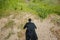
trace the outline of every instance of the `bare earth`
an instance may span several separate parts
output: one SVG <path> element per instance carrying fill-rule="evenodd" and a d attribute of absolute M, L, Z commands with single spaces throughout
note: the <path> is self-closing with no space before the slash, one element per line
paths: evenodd
<path fill-rule="evenodd" d="M 23 27 L 27 21 L 28 18 L 31 18 L 32 19 L 32 23 L 33 21 L 37 27 L 36 31 L 38 38 L 38 40 L 60 40 L 60 25 L 57 24 L 55 20 L 57 19 L 55 18 L 60 19 L 60 16 L 56 15 L 52 14 L 54 15 L 49 15 L 47 18 L 43 19 L 40 18 L 36 15 L 24 12 L 19 13 L 21 14 L 11 14 L 10 16 L 3 18 L 0 19 L 0 40 L 25 40 L 25 29 L 24 31 Z M 8 22 L 10 22 L 10 24 L 9 26 Z M 60 22 L 60 20 L 58 21 Z M 9 21 L 13 21 L 11 22 Z M 55 23 L 55 24 L 54 25 L 54 23 Z M 7 25 L 6 26 L 6 24 L 7 24 Z M 60 23 L 59 23 L 59 24 L 60 24 Z"/>

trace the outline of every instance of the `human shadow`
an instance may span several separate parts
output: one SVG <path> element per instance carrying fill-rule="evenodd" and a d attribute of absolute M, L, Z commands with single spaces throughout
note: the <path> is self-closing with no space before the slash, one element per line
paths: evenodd
<path fill-rule="evenodd" d="M 29 18 L 27 23 L 25 24 L 24 29 L 26 29 L 26 34 L 25 32 L 26 38 L 26 40 L 38 40 L 37 33 L 36 35 L 35 29 L 37 29 L 37 28 L 34 23 L 32 23 L 30 18 Z"/>

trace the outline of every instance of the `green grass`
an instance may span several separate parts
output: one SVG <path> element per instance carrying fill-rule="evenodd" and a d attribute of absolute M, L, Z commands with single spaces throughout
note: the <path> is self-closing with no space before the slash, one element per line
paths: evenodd
<path fill-rule="evenodd" d="M 10 15 L 9 10 L 2 10 L 1 8 L 0 13 L 0 20 L 2 17 L 6 17 Z"/>
<path fill-rule="evenodd" d="M 48 14 L 56 13 L 56 14 L 60 15 L 60 10 L 59 12 L 60 9 L 58 9 L 59 7 L 60 6 L 50 5 L 42 3 L 35 3 L 37 4 L 33 3 L 29 5 L 30 8 L 35 11 L 38 15 L 39 16 L 42 18 L 46 18 Z"/>
<path fill-rule="evenodd" d="M 44 19 L 45 18 L 50 14 L 52 14 L 52 13 L 60 15 L 60 5 L 56 5 L 51 3 L 50 1 L 49 3 L 45 2 L 45 3 L 40 0 L 41 1 L 37 0 L 28 0 L 28 2 L 25 1 L 27 0 L 1 0 L 0 3 L 1 1 L 0 5 L 0 9 L 2 12 L 3 13 L 0 12 L 0 18 L 5 15 L 5 16 L 9 15 L 9 13 L 7 14 L 3 11 L 6 10 L 18 10 L 24 12 L 24 11 L 29 12 L 31 12 L 37 14 L 39 17 Z M 46 1 L 47 1 L 48 0 L 46 0 Z"/>

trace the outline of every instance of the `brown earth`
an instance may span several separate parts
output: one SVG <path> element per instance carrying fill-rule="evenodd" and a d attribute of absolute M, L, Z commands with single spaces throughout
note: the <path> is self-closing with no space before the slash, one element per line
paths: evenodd
<path fill-rule="evenodd" d="M 17 12 L 19 13 L 11 14 L 10 16 L 3 18 L 0 19 L 0 40 L 25 40 L 25 29 L 24 31 L 23 27 L 27 21 L 29 17 L 30 18 L 32 19 L 32 23 L 33 21 L 37 27 L 36 31 L 38 38 L 38 40 L 60 40 L 60 24 L 59 26 L 60 22 L 60 16 L 56 15 L 53 14 L 48 16 L 47 18 L 43 19 L 42 19 L 36 15 L 33 14 L 28 12 Z M 58 19 L 59 19 L 59 20 L 58 21 Z"/>

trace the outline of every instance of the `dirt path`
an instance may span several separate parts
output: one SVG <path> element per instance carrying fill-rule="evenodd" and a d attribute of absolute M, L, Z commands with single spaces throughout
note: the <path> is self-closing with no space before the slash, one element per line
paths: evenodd
<path fill-rule="evenodd" d="M 57 40 L 56 36 L 51 33 L 50 28 L 53 27 L 54 25 L 53 23 L 51 23 L 52 17 L 49 17 L 43 20 L 43 21 L 39 17 L 33 14 L 27 13 L 26 12 L 22 12 L 21 14 L 17 14 L 17 15 L 10 15 L 9 17 L 0 19 L 0 40 L 25 40 L 25 37 L 24 34 L 25 34 L 25 31 L 23 29 L 21 29 L 22 27 L 20 28 L 21 24 L 25 24 L 26 21 L 27 21 L 28 18 L 31 18 L 33 23 L 34 22 L 37 27 L 36 32 L 38 37 L 38 40 Z M 12 28 L 10 27 L 9 28 L 6 28 L 4 27 L 6 23 L 8 23 L 9 21 L 11 21 L 11 20 L 14 21 L 15 24 L 13 24 Z M 23 26 L 23 25 L 22 25 Z M 22 32 L 23 31 L 23 32 Z"/>

